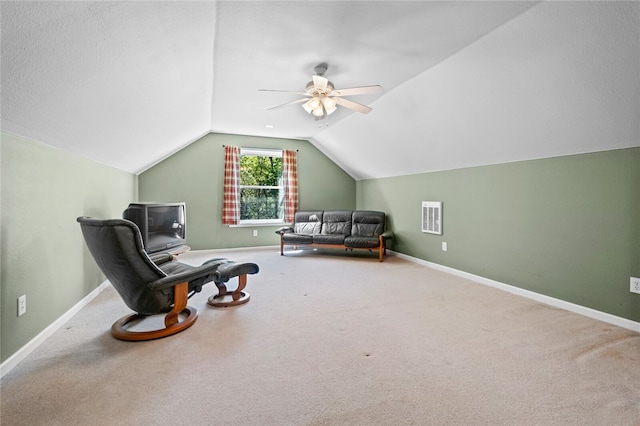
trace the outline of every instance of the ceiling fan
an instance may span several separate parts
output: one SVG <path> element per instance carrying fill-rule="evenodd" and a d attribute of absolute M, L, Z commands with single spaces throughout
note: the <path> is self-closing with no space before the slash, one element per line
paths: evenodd
<path fill-rule="evenodd" d="M 306 112 L 314 116 L 316 121 L 321 120 L 331 114 L 336 110 L 338 105 L 365 114 L 370 112 L 372 108 L 343 98 L 343 96 L 350 96 L 383 93 L 383 88 L 379 85 L 374 85 L 341 89 L 336 89 L 332 82 L 327 79 L 324 75 L 328 68 L 328 64 L 322 63 L 314 68 L 315 73 L 312 77 L 312 81 L 308 82 L 304 92 L 263 89 L 259 89 L 259 91 L 290 93 L 298 94 L 305 97 L 267 109 L 273 110 L 292 105 L 302 103 L 302 106 Z"/>

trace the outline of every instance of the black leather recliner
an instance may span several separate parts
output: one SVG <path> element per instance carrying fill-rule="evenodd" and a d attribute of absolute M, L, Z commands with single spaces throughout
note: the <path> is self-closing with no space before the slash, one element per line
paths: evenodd
<path fill-rule="evenodd" d="M 193 325 L 198 316 L 197 309 L 186 305 L 188 298 L 200 291 L 206 283 L 214 281 L 219 290 L 219 295 L 209 298 L 209 304 L 215 305 L 214 299 L 219 296 L 232 295 L 234 300 L 221 306 L 243 303 L 248 300 L 248 294 L 243 292 L 247 274 L 256 274 L 259 270 L 258 264 L 250 263 L 237 263 L 221 258 L 211 259 L 197 267 L 178 262 L 170 253 L 162 253 L 149 256 L 145 251 L 140 231 L 133 222 L 123 219 L 112 219 L 102 220 L 86 217 L 80 217 L 76 219 L 80 224 L 85 241 L 96 263 L 127 305 L 135 314 L 128 315 L 115 322 L 112 327 L 112 336 L 124 340 L 148 340 L 172 335 Z M 165 328 L 148 331 L 134 331 L 127 329 L 126 325 L 144 317 L 166 312 L 164 320 Z M 225 283 L 231 278 L 238 276 L 240 283 L 237 290 L 230 292 L 226 291 Z M 187 316 L 180 322 L 180 315 Z"/>

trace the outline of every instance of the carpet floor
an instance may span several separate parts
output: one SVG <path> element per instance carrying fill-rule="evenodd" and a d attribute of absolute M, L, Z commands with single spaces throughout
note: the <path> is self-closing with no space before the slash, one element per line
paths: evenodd
<path fill-rule="evenodd" d="M 147 342 L 123 342 L 110 337 L 110 325 L 129 311 L 113 288 L 109 287 L 2 379 L 0 403 L 1 425 L 443 425 L 640 425 L 640 334 L 508 293 L 392 256 L 379 263 L 373 254 L 347 255 L 330 251 L 305 251 L 282 256 L 272 247 L 257 250 L 193 251 L 179 257 L 184 263 L 199 264 L 213 256 L 255 262 L 262 270 L 248 279 L 249 304 L 228 308 L 208 308 L 206 301 L 216 290 L 212 283 L 189 301 L 201 314 L 194 326 L 174 336 Z"/>

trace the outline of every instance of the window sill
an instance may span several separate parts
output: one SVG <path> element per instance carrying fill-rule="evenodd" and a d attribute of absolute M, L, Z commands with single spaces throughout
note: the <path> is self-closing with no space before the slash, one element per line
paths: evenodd
<path fill-rule="evenodd" d="M 259 221 L 243 221 L 236 225 L 229 225 L 230 228 L 241 227 L 250 227 L 273 226 L 281 226 L 288 225 L 282 220 L 261 220 Z"/>

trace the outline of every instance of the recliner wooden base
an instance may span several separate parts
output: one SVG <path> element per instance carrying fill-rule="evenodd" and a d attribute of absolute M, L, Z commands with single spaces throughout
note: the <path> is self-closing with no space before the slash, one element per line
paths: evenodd
<path fill-rule="evenodd" d="M 140 341 L 151 340 L 169 336 L 184 330 L 194 324 L 198 316 L 198 312 L 196 308 L 187 306 L 179 315 L 188 315 L 184 320 L 172 325 L 161 329 L 146 331 L 132 331 L 125 328 L 127 325 L 140 319 L 148 318 L 148 316 L 142 315 L 136 313 L 128 315 L 120 319 L 113 324 L 111 330 L 113 336 L 118 339 L 129 341 Z"/>
<path fill-rule="evenodd" d="M 194 324 L 198 316 L 198 312 L 196 308 L 187 306 L 188 282 L 184 282 L 174 286 L 174 304 L 172 309 L 166 315 L 164 319 L 165 328 L 155 330 L 143 331 L 133 331 L 126 328 L 126 325 L 149 316 L 136 313 L 124 316 L 113 324 L 111 330 L 113 336 L 121 340 L 132 341 L 143 341 L 156 339 L 172 335 L 184 330 Z M 184 315 L 188 316 L 184 320 L 180 321 L 180 315 Z"/>

